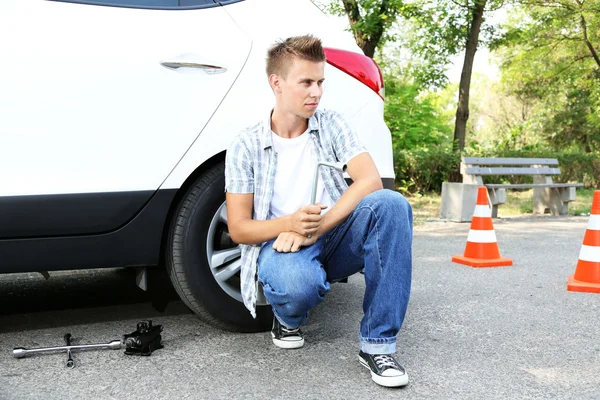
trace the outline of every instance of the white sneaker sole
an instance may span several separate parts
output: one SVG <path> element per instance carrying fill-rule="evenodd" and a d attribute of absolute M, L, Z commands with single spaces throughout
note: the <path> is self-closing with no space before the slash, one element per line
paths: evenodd
<path fill-rule="evenodd" d="M 277 347 L 285 349 L 294 349 L 303 347 L 304 343 L 304 339 L 296 340 L 290 341 L 292 340 L 280 340 L 275 338 L 273 333 L 271 333 L 272 338 L 273 342 Z"/>
<path fill-rule="evenodd" d="M 399 387 L 404 386 L 408 384 L 408 375 L 405 371 L 405 374 L 400 376 L 392 376 L 388 377 L 380 376 L 373 372 L 366 361 L 359 356 L 359 361 L 364 367 L 368 369 L 371 373 L 372 380 L 376 383 L 381 386 L 388 387 Z"/>

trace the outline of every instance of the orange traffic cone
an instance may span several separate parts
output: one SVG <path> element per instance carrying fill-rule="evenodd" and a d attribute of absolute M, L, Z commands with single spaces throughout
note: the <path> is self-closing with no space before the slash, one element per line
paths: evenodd
<path fill-rule="evenodd" d="M 591 213 L 588 225 L 583 241 L 575 273 L 568 278 L 568 291 L 591 292 L 600 293 L 600 190 L 596 190 L 594 193 Z"/>
<path fill-rule="evenodd" d="M 478 189 L 477 201 L 465 249 L 464 256 L 457 255 L 452 257 L 452 261 L 458 263 L 474 267 L 511 266 L 513 263 L 511 259 L 501 257 L 498 246 L 491 216 L 491 211 L 488 202 L 488 198 L 487 189 L 481 185 Z"/>

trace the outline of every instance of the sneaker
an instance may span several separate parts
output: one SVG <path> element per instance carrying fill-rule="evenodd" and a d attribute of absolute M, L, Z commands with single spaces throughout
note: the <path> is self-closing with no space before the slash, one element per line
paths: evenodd
<path fill-rule="evenodd" d="M 386 354 L 368 354 L 361 351 L 359 353 L 359 360 L 361 364 L 370 370 L 373 381 L 382 386 L 389 387 L 396 387 L 403 386 L 408 384 L 408 377 L 405 370 L 392 355 Z"/>
<path fill-rule="evenodd" d="M 302 347 L 304 344 L 304 340 L 303 335 L 300 328 L 291 329 L 284 327 L 275 316 L 273 319 L 273 325 L 271 333 L 272 338 L 274 344 L 278 347 L 288 349 L 293 349 Z"/>

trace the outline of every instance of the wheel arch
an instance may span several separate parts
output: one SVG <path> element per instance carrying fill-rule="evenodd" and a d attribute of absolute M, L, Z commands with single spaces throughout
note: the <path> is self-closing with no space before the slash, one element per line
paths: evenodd
<path fill-rule="evenodd" d="M 225 161 L 225 157 L 226 151 L 224 150 L 206 160 L 195 169 L 186 179 L 181 185 L 172 201 L 166 216 L 161 238 L 159 262 L 160 266 L 165 266 L 165 254 L 167 242 L 173 216 L 177 208 L 190 187 L 199 177 L 211 168 L 220 163 Z"/>

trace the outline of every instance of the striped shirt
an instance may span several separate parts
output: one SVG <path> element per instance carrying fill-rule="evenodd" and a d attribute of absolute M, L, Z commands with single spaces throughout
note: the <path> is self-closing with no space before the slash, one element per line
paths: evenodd
<path fill-rule="evenodd" d="M 226 151 L 225 191 L 236 194 L 254 194 L 253 203 L 253 220 L 267 220 L 274 187 L 275 174 L 277 166 L 277 154 L 273 149 L 271 135 L 271 117 L 269 113 L 269 117 L 255 125 L 244 130 L 236 135 Z M 354 156 L 368 151 L 340 113 L 328 110 L 317 110 L 308 121 L 308 131 L 319 161 L 348 163 Z M 257 277 L 257 262 L 262 244 L 241 245 L 241 291 L 244 304 L 256 319 Z M 336 202 L 348 187 L 342 172 L 324 166 L 320 171 L 320 176 L 332 200 Z M 312 170 L 306 172 L 312 175 Z"/>

